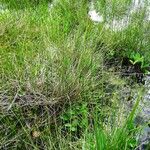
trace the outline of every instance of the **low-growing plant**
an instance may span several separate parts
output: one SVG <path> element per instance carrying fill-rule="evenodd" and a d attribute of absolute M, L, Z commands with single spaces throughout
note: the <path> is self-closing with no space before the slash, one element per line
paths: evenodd
<path fill-rule="evenodd" d="M 69 107 L 68 110 L 63 113 L 60 118 L 62 119 L 63 125 L 64 127 L 61 128 L 66 128 L 68 130 L 72 132 L 76 132 L 77 130 L 80 131 L 78 130 L 82 131 L 86 129 L 88 123 L 87 121 L 88 111 L 87 104 L 83 102 L 84 103 L 78 104 L 74 104 Z"/>
<path fill-rule="evenodd" d="M 130 55 L 129 57 L 130 61 L 133 65 L 138 64 L 140 64 L 141 69 L 145 70 L 143 71 L 147 73 L 148 73 L 147 67 L 148 69 L 149 65 L 150 64 L 146 63 L 144 56 L 143 57 L 140 53 L 136 52 L 133 51 Z"/>

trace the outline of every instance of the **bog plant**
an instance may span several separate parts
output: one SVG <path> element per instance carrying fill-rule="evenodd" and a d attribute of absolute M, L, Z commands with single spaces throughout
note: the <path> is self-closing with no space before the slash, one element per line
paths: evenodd
<path fill-rule="evenodd" d="M 141 69 L 145 70 L 143 71 L 147 73 L 148 73 L 147 67 L 148 69 L 149 65 L 150 64 L 146 63 L 144 56 L 143 57 L 140 53 L 136 52 L 133 51 L 130 55 L 129 58 L 130 58 L 130 62 L 134 65 L 136 64 L 140 64 Z"/>
<path fill-rule="evenodd" d="M 86 103 L 83 103 L 79 104 L 75 104 L 70 106 L 67 111 L 66 111 L 62 114 L 60 118 L 62 119 L 63 125 L 62 127 L 67 129 L 68 130 L 72 132 L 76 132 L 80 130 L 82 131 L 86 129 L 88 122 L 87 124 L 88 110 L 87 105 Z"/>

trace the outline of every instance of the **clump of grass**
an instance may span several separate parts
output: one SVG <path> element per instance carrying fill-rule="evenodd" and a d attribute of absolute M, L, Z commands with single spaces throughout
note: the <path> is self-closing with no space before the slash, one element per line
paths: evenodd
<path fill-rule="evenodd" d="M 127 15 L 127 11 L 129 11 L 129 6 L 130 6 L 132 1 L 130 0 L 122 0 L 118 1 L 114 0 L 113 1 L 105 0 L 107 1 L 103 0 L 101 1 L 99 0 L 97 1 L 96 2 L 97 6 L 96 4 L 97 9 L 105 16 L 106 20 L 107 18 L 112 19 L 115 17 L 120 18 L 125 15 Z"/>
<path fill-rule="evenodd" d="M 1 4 L 5 6 L 5 5 L 10 9 L 18 10 L 21 9 L 27 9 L 31 7 L 34 8 L 38 7 L 37 6 L 42 4 L 43 5 L 48 3 L 49 2 L 53 2 L 50 0 L 23 0 L 20 4 L 20 1 L 18 0 L 12 1 L 14 0 L 2 0 L 1 3 Z"/>
<path fill-rule="evenodd" d="M 114 114 L 113 115 L 113 124 L 112 121 L 109 127 L 109 122 L 104 123 L 100 123 L 99 118 L 99 117 L 96 112 L 95 120 L 94 133 L 94 134 L 90 132 L 91 133 L 87 133 L 86 138 L 86 144 L 85 144 L 88 148 L 89 149 L 105 150 L 114 149 L 118 150 L 123 149 L 134 149 L 137 147 L 138 143 L 138 142 L 136 139 L 136 134 L 142 129 L 135 127 L 134 123 L 134 119 L 136 115 L 137 110 L 139 106 L 139 103 L 143 95 L 141 91 L 140 91 L 137 99 L 134 105 L 132 110 L 126 118 L 125 120 L 120 117 L 122 115 L 123 111 L 119 108 L 122 111 L 118 111 L 116 110 Z"/>
<path fill-rule="evenodd" d="M 2 49 L 1 53 L 2 57 L 2 71 L 3 84 L 7 80 L 9 80 L 8 84 L 9 84 L 6 88 L 10 87 L 10 92 L 14 91 L 20 95 L 25 95 L 29 92 L 29 95 L 38 93 L 44 95 L 48 99 L 66 99 L 65 97 L 73 95 L 75 99 L 76 95 L 80 96 L 80 94 L 87 86 L 84 84 L 90 84 L 92 76 L 96 76 L 96 71 L 102 63 L 102 57 L 103 53 L 95 52 L 96 46 L 92 41 L 95 40 L 96 44 L 100 40 L 99 35 L 100 31 L 94 28 L 92 24 L 88 26 L 88 20 L 86 16 L 85 20 L 87 19 L 87 25 L 79 26 L 79 22 L 75 30 L 73 26 L 71 26 L 76 24 L 80 18 L 81 13 L 85 12 L 86 6 L 81 9 L 81 11 L 76 11 L 76 9 L 80 9 L 85 2 L 71 4 L 66 1 L 63 3 L 60 1 L 57 6 L 53 8 L 52 13 L 47 10 L 45 5 L 41 5 L 40 7 L 35 10 L 31 8 L 12 13 L 7 16 L 2 19 L 2 30 L 3 28 L 2 37 Z M 64 15 L 64 8 L 68 9 Z M 10 24 L 6 24 L 9 19 Z M 74 15 L 74 10 L 76 13 Z M 61 19 L 64 21 L 62 23 Z M 63 16 L 64 18 L 60 17 Z"/>

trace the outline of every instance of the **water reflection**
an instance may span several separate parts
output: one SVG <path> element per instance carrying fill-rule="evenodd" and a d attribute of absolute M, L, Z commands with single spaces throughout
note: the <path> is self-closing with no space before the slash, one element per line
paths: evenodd
<path fill-rule="evenodd" d="M 109 21 L 105 22 L 105 27 L 108 29 L 110 29 L 114 31 L 121 31 L 127 28 L 129 25 L 131 21 L 130 21 L 132 17 L 133 14 L 143 9 L 146 9 L 146 16 L 145 20 L 150 20 L 150 6 L 148 6 L 148 4 L 146 0 L 132 0 L 132 1 L 128 9 L 127 8 L 127 12 L 126 15 L 121 18 L 123 19 L 119 19 L 116 17 L 114 17 L 113 20 L 112 20 L 108 18 L 106 19 Z M 90 18 L 93 22 L 101 23 L 104 22 L 104 16 L 101 12 L 97 12 L 94 6 L 95 2 L 96 1 L 92 0 L 90 3 L 89 11 L 88 14 Z M 146 6 L 147 3 L 147 8 Z"/>

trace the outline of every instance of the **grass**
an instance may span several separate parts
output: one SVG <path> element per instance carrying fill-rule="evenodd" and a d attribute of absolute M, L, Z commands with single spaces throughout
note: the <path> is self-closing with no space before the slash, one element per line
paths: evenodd
<path fill-rule="evenodd" d="M 130 120 L 126 119 L 126 112 L 123 116 L 124 107 L 122 102 L 131 95 L 128 95 L 123 98 L 122 92 L 124 86 L 131 87 L 125 79 L 116 74 L 115 69 L 105 65 L 108 60 L 119 58 L 119 60 L 129 56 L 133 51 L 139 53 L 143 56 L 146 63 L 149 64 L 149 45 L 150 39 L 148 35 L 149 22 L 144 22 L 144 11 L 140 15 L 135 13 L 132 17 L 131 22 L 127 29 L 117 32 L 105 28 L 105 23 L 96 24 L 91 21 L 87 14 L 89 4 L 87 0 L 74 1 L 62 0 L 55 1 L 53 7 L 49 10 L 47 1 L 31 1 L 25 0 L 20 3 L 13 1 L 2 0 L 1 4 L 8 9 L 0 14 L 0 80 L 0 149 L 60 149 L 64 150 L 73 149 L 96 149 L 100 150 L 107 149 L 131 149 L 135 148 L 138 144 L 135 137 L 138 131 L 135 126 L 129 127 L 132 124 L 137 104 L 130 113 Z M 112 13 L 114 17 L 120 10 L 115 9 L 119 2 L 113 1 L 114 6 Z M 127 7 L 129 1 L 122 1 L 123 6 L 122 11 Z M 141 100 L 141 93 L 137 101 Z M 120 116 L 118 125 L 116 122 Z M 104 4 L 102 7 L 108 6 Z"/>
<path fill-rule="evenodd" d="M 95 3 L 97 3 L 97 8 L 99 11 L 100 9 L 102 13 L 107 16 L 106 18 L 110 17 L 111 18 L 117 17 L 119 18 L 125 15 L 126 15 L 130 5 L 132 2 L 132 0 L 119 0 L 121 1 L 114 0 L 110 2 L 109 0 L 103 0 L 101 1 L 99 0 Z"/>

